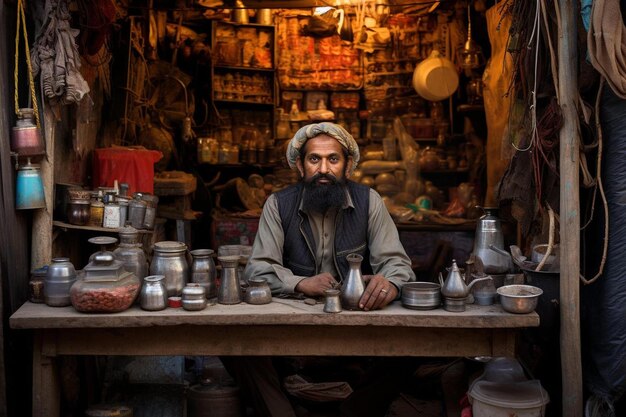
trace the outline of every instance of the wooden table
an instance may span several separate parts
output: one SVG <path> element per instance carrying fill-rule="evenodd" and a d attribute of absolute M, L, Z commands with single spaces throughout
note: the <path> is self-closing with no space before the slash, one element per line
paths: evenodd
<path fill-rule="evenodd" d="M 314 355 L 336 356 L 349 355 L 394 356 L 514 356 L 516 329 L 540 325 L 537 313 L 517 315 L 504 312 L 500 305 L 486 306 L 469 305 L 464 313 L 452 313 L 441 309 L 422 311 L 405 309 L 397 301 L 380 312 L 343 312 L 336 314 L 323 313 L 323 304 L 309 305 L 299 300 L 274 299 L 271 304 L 258 306 L 244 304 L 232 305 L 213 305 L 200 312 L 191 312 L 180 309 L 168 309 L 157 312 L 142 311 L 137 306 L 117 314 L 82 314 L 69 307 L 56 308 L 27 302 L 10 317 L 10 326 L 15 329 L 32 329 L 34 333 L 33 366 L 33 417 L 54 417 L 59 415 L 60 390 L 55 357 L 62 355 Z"/>

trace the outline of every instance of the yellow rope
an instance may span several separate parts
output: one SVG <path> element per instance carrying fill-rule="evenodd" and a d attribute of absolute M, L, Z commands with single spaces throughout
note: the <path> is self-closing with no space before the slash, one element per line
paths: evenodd
<path fill-rule="evenodd" d="M 40 127 L 39 113 L 33 76 L 32 69 L 26 24 L 26 19 L 22 0 L 18 0 L 17 7 L 17 23 L 15 45 L 15 67 L 14 71 L 15 91 L 15 113 L 19 114 L 18 74 L 19 72 L 19 48 L 20 28 L 22 26 L 25 46 L 26 59 L 29 81 L 30 92 L 32 100 L 33 109 L 37 127 Z"/>

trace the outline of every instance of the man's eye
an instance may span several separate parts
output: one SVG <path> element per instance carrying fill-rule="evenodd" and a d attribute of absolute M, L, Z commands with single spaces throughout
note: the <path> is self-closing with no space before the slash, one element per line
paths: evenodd
<path fill-rule="evenodd" d="M 319 158 L 315 156 L 311 156 L 309 159 L 311 163 L 312 162 L 314 163 L 319 161 Z"/>
<path fill-rule="evenodd" d="M 336 163 L 339 162 L 339 158 L 335 156 L 329 158 L 332 163 Z"/>

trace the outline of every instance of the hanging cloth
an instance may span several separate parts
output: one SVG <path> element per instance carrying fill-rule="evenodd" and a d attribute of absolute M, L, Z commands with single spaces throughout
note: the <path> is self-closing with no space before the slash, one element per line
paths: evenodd
<path fill-rule="evenodd" d="M 607 81 L 614 93 L 621 98 L 626 99 L 626 32 L 622 17 L 619 0 L 594 0 L 593 4 L 589 31 L 587 37 L 589 56 L 593 66 Z"/>
<path fill-rule="evenodd" d="M 31 59 L 35 76 L 39 74 L 44 95 L 53 103 L 58 102 L 62 104 L 78 103 L 91 90 L 80 72 L 81 62 L 75 39 L 80 31 L 70 27 L 70 14 L 67 0 L 47 0 L 45 9 L 48 13 L 40 34 L 34 45 L 31 55 Z"/>

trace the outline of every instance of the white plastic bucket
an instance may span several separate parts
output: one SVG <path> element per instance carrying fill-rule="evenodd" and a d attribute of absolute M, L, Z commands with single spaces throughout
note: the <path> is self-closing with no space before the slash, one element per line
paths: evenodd
<path fill-rule="evenodd" d="M 470 401 L 472 404 L 472 409 L 473 417 L 543 417 L 545 413 L 545 406 L 549 401 L 548 393 L 542 388 L 539 381 L 535 380 L 507 383 L 501 383 L 481 380 L 477 380 L 471 386 L 469 392 Z"/>

